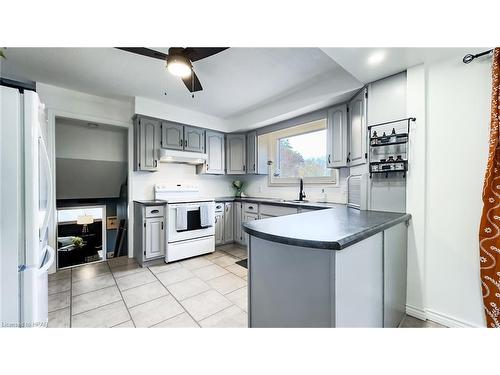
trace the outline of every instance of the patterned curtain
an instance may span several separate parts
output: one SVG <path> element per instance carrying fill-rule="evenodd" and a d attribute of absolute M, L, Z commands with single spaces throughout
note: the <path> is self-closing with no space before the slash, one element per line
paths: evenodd
<path fill-rule="evenodd" d="M 492 93 L 489 150 L 489 154 L 483 190 L 483 209 L 479 234 L 480 254 L 480 264 L 483 299 L 487 326 L 493 328 L 500 328 L 500 149 L 499 130 L 500 108 L 500 48 L 495 48 L 492 67 Z"/>

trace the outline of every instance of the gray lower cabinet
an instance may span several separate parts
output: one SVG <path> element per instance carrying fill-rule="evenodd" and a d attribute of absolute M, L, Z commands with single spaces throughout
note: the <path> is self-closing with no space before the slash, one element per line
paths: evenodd
<path fill-rule="evenodd" d="M 224 213 L 222 212 L 216 212 L 215 215 L 215 245 L 222 245 L 224 242 Z"/>
<path fill-rule="evenodd" d="M 145 205 L 138 202 L 134 202 L 134 257 L 141 266 L 145 262 L 165 257 L 166 247 L 166 230 L 165 205 L 155 206 Z"/>
<path fill-rule="evenodd" d="M 243 223 L 259 219 L 259 215 L 257 213 L 253 213 L 243 212 L 242 217 L 241 223 L 243 224 Z M 246 245 L 247 245 L 247 237 L 248 235 L 244 232 L 242 232 L 242 235 L 241 244 Z"/>
<path fill-rule="evenodd" d="M 348 104 L 348 147 L 347 166 L 353 166 L 366 163 L 367 159 L 367 135 L 366 112 L 366 103 L 367 89 L 363 88 Z"/>
<path fill-rule="evenodd" d="M 158 120 L 140 117 L 136 117 L 134 120 L 134 171 L 158 171 L 158 151 L 160 143 L 160 121 Z"/>
<path fill-rule="evenodd" d="M 188 126 L 184 126 L 184 151 L 196 152 L 205 153 L 205 131 L 204 129 Z"/>
<path fill-rule="evenodd" d="M 295 207 L 278 206 L 272 205 L 260 204 L 259 207 L 259 218 L 274 217 L 290 215 L 298 213 L 298 209 Z"/>
<path fill-rule="evenodd" d="M 215 241 L 216 245 L 220 245 L 234 242 L 234 216 L 233 205 L 236 203 L 230 202 L 216 202 L 215 209 Z"/>
<path fill-rule="evenodd" d="M 233 204 L 234 216 L 234 226 L 234 238 L 235 242 L 239 244 L 243 244 L 243 240 L 242 219 L 242 203 L 240 202 L 234 202 Z"/>
<path fill-rule="evenodd" d="M 332 168 L 347 167 L 347 105 L 344 104 L 332 108 L 328 110 L 328 115 L 327 122 L 328 120 L 327 133 L 327 167 Z"/>
<path fill-rule="evenodd" d="M 206 147 L 207 161 L 205 164 L 197 166 L 197 173 L 214 174 L 225 174 L 225 148 L 224 135 L 223 133 L 211 131 L 207 130 L 205 135 L 206 141 Z"/>
<path fill-rule="evenodd" d="M 166 149 L 183 150 L 184 148 L 184 125 L 166 121 L 161 122 L 161 147 Z"/>
<path fill-rule="evenodd" d="M 246 174 L 246 134 L 228 134 L 226 140 L 226 174 Z"/>
<path fill-rule="evenodd" d="M 225 204 L 224 219 L 224 240 L 223 238 L 224 243 L 230 243 L 234 242 L 234 217 L 233 202 L 226 202 Z"/>

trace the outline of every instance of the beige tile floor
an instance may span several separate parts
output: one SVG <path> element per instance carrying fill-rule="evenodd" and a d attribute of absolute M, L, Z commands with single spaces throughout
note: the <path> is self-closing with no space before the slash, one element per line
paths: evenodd
<path fill-rule="evenodd" d="M 58 272 L 49 276 L 49 327 L 211 327 L 247 327 L 247 309 L 246 296 L 247 290 L 246 269 L 234 263 L 246 257 L 246 249 L 238 245 L 226 245 L 217 248 L 215 253 L 167 264 L 160 262 L 147 268 L 142 268 L 132 259 L 122 257 Z"/>
<path fill-rule="evenodd" d="M 198 327 L 247 327 L 247 270 L 234 262 L 247 257 L 246 249 L 235 244 L 218 247 L 214 253 L 169 264 L 160 262 L 147 268 L 142 268 L 132 259 L 122 257 L 58 272 L 49 276 L 49 327 L 108 327 L 121 328 L 144 327 Z M 404 328 L 428 328 L 443 327 L 436 323 L 406 316 L 399 327 Z"/>

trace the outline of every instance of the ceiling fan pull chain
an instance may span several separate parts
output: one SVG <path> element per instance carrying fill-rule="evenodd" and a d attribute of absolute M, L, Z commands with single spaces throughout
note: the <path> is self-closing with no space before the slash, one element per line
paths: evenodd
<path fill-rule="evenodd" d="M 195 69 L 191 68 L 192 72 L 191 76 L 192 90 L 192 97 L 193 99 L 195 95 L 194 94 L 194 70 Z"/>

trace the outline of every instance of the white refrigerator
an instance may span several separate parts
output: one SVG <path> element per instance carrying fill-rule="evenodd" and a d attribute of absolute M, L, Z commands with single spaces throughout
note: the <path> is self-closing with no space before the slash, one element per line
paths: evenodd
<path fill-rule="evenodd" d="M 53 183 L 46 143 L 47 135 L 47 123 L 45 111 L 36 92 L 8 87 L 0 86 L 0 210 L 0 296 L 0 322 L 3 327 L 45 327 L 48 321 L 48 270 L 55 260 L 55 251 L 48 244 L 48 225 L 52 214 L 53 198 Z"/>

